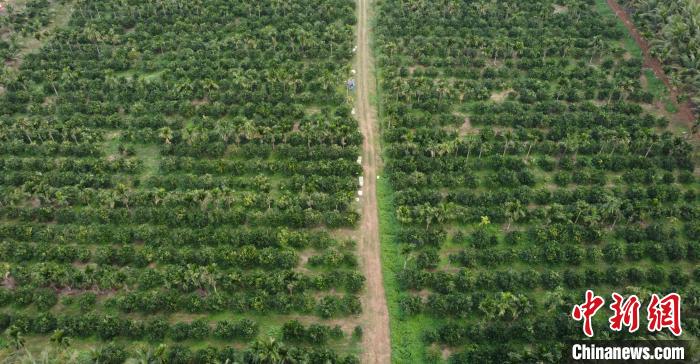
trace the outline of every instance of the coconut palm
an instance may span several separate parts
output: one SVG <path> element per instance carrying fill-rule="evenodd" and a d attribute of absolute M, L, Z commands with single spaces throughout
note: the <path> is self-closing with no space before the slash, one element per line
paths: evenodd
<path fill-rule="evenodd" d="M 505 204 L 505 215 L 508 221 L 507 225 L 506 230 L 509 231 L 512 223 L 518 221 L 526 216 L 526 209 L 518 199 L 514 201 L 510 201 Z"/>
<path fill-rule="evenodd" d="M 280 364 L 284 363 L 283 358 L 285 349 L 283 345 L 275 340 L 275 339 L 271 337 L 266 339 L 259 339 L 252 344 L 250 348 L 251 359 L 254 364 Z"/>

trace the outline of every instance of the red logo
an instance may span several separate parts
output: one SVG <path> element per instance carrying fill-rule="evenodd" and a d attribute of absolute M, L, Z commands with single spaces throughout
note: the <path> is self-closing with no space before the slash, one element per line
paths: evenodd
<path fill-rule="evenodd" d="M 586 294 L 586 301 L 581 305 L 575 305 L 572 312 L 572 315 L 575 320 L 579 321 L 583 320 L 583 331 L 586 336 L 592 337 L 593 335 L 591 320 L 597 311 L 603 306 L 605 301 L 602 297 L 594 295 L 593 291 L 587 289 Z"/>
<path fill-rule="evenodd" d="M 675 293 L 672 293 L 660 299 L 658 295 L 652 294 L 650 303 L 647 310 L 648 327 L 648 331 L 652 332 L 659 331 L 667 327 L 671 333 L 676 336 L 680 336 L 682 332 L 680 321 L 680 307 L 681 299 L 679 295 Z"/>
<path fill-rule="evenodd" d="M 674 292 L 661 298 L 656 294 L 652 294 L 647 310 L 648 332 L 662 331 L 666 327 L 674 336 L 680 336 L 682 332 L 680 316 L 681 316 L 681 297 Z M 623 327 L 627 327 L 628 332 L 633 333 L 639 329 L 640 325 L 639 311 L 642 303 L 636 295 L 631 295 L 626 299 L 618 293 L 612 293 L 613 302 L 609 306 L 613 314 L 608 320 L 610 329 L 614 331 L 622 331 Z M 585 294 L 585 302 L 574 306 L 572 312 L 573 319 L 577 321 L 583 321 L 583 333 L 589 337 L 593 337 L 592 319 L 600 308 L 604 305 L 605 300 L 599 296 L 595 296 L 592 290 L 587 290 Z"/>
<path fill-rule="evenodd" d="M 641 304 L 636 294 L 631 296 L 625 301 L 622 296 L 616 293 L 611 293 L 614 301 L 609 307 L 614 311 L 614 315 L 609 318 L 610 328 L 615 331 L 621 331 L 623 326 L 627 326 L 630 333 L 636 332 L 639 328 L 639 311 Z"/>

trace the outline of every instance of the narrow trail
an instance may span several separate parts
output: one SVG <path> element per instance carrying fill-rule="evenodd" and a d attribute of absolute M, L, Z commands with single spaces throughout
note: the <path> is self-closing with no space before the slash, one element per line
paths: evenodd
<path fill-rule="evenodd" d="M 364 138 L 363 147 L 363 167 L 364 179 L 360 233 L 360 250 L 363 272 L 367 280 L 367 291 L 364 298 L 363 319 L 364 324 L 363 347 L 363 363 L 390 363 L 391 353 L 388 312 L 382 274 L 380 241 L 379 236 L 378 204 L 376 194 L 376 184 L 379 159 L 379 149 L 377 119 L 377 114 L 370 102 L 370 95 L 374 90 L 373 65 L 369 41 L 369 12 L 370 0 L 358 0 L 357 51 L 357 117 Z"/>
<path fill-rule="evenodd" d="M 664 71 L 661 62 L 656 58 L 651 55 L 649 44 L 641 34 L 632 21 L 629 15 L 616 0 L 607 0 L 608 4 L 615 13 L 621 20 L 630 33 L 633 38 L 642 50 L 644 59 L 644 66 L 652 69 L 657 78 L 663 81 L 669 92 L 672 101 L 678 109 L 677 117 L 679 121 L 686 125 L 690 130 L 695 120 L 695 116 L 689 102 L 680 103 L 678 101 L 679 91 L 671 84 L 670 80 Z"/>

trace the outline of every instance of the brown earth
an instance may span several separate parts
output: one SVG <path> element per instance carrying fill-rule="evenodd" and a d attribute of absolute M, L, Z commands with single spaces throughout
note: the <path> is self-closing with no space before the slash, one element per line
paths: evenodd
<path fill-rule="evenodd" d="M 679 91 L 671 84 L 670 80 L 664 71 L 661 62 L 650 54 L 650 48 L 648 43 L 643 37 L 636 27 L 623 7 L 614 0 L 607 0 L 607 3 L 621 20 L 643 52 L 644 62 L 644 67 L 650 68 L 654 73 L 666 86 L 670 94 L 670 98 L 678 109 L 676 116 L 677 121 L 682 123 L 690 129 L 693 125 L 696 119 L 689 102 L 679 103 L 678 101 Z"/>
<path fill-rule="evenodd" d="M 560 5 L 556 4 L 553 4 L 554 10 L 554 14 L 563 14 L 568 12 L 569 10 L 567 6 Z"/>
<path fill-rule="evenodd" d="M 497 103 L 502 103 L 513 90 L 514 89 L 508 89 L 500 92 L 496 92 L 491 95 L 490 98 L 493 101 Z"/>
<path fill-rule="evenodd" d="M 358 0 L 357 55 L 357 118 L 364 137 L 363 148 L 363 165 L 364 181 L 362 203 L 361 237 L 359 247 L 363 271 L 367 281 L 367 291 L 363 300 L 363 320 L 364 326 L 362 363 L 391 363 L 391 352 L 388 312 L 383 282 L 380 254 L 378 207 L 376 196 L 376 184 L 379 161 L 379 146 L 376 110 L 370 105 L 370 94 L 375 88 L 372 65 L 373 60 L 370 52 L 368 15 L 370 0 Z"/>

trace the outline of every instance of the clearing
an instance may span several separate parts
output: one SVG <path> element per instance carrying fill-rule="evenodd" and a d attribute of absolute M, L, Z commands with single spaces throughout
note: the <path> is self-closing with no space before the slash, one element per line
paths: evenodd
<path fill-rule="evenodd" d="M 357 88 L 357 117 L 364 137 L 363 150 L 363 167 L 364 179 L 360 245 L 360 254 L 362 258 L 363 272 L 367 280 L 367 291 L 363 313 L 365 325 L 363 340 L 364 353 L 363 358 L 363 363 L 390 363 L 391 353 L 388 314 L 381 267 L 378 214 L 376 191 L 376 184 L 379 159 L 379 153 L 377 135 L 377 114 L 370 102 L 370 93 L 374 86 L 372 72 L 372 60 L 370 52 L 369 39 L 368 9 L 370 5 L 370 0 L 358 0 L 358 18 L 357 39 L 358 43 L 357 60 L 358 77 Z"/>

